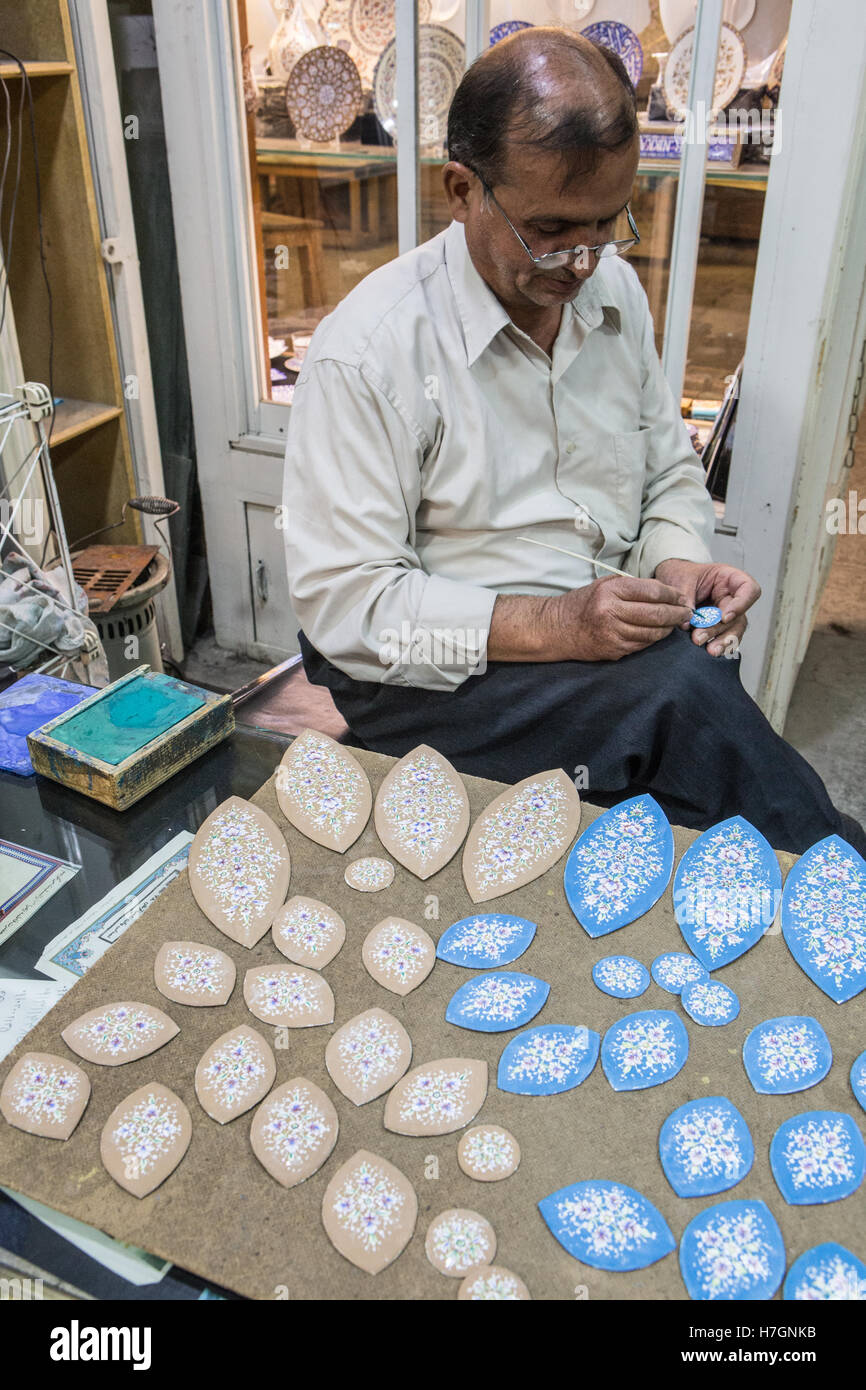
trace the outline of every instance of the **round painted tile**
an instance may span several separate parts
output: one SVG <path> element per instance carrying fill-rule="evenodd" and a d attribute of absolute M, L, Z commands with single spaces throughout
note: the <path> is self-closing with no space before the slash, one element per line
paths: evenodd
<path fill-rule="evenodd" d="M 681 1238 L 679 1255 L 682 1277 L 690 1298 L 704 1301 L 770 1300 L 781 1284 L 785 1269 L 785 1251 L 781 1231 L 770 1209 L 761 1199 L 727 1201 L 705 1209 L 690 1222 Z"/>
<path fill-rule="evenodd" d="M 689 1197 L 714 1195 L 732 1188 L 748 1174 L 754 1161 L 754 1145 L 748 1128 L 738 1109 L 725 1097 L 713 1096 L 687 1102 L 673 1111 L 663 1123 L 659 1137 L 660 1159 L 667 1179 L 678 1196 Z"/>
<path fill-rule="evenodd" d="M 681 1000 L 686 1013 L 698 1024 L 714 1027 L 722 1026 L 732 1021 L 738 1016 L 740 1009 L 739 999 L 732 989 L 718 981 L 708 980 L 685 986 L 681 994 Z"/>
<path fill-rule="evenodd" d="M 682 1069 L 688 1056 L 690 1038 L 681 1020 L 672 1010 L 648 1010 L 632 1014 L 618 1021 L 607 1030 L 601 1045 L 601 1059 L 604 1072 L 614 1091 L 647 1089 L 668 1081 Z"/>
<path fill-rule="evenodd" d="M 470 1129 L 463 1135 L 458 1145 L 457 1156 L 459 1166 L 466 1175 L 477 1181 L 490 1182 L 503 1180 L 515 1172 L 520 1162 L 520 1149 L 517 1141 L 511 1133 L 500 1126 L 481 1124 Z"/>
<path fill-rule="evenodd" d="M 592 970 L 593 981 L 601 991 L 615 998 L 626 999 L 637 997 L 645 992 L 650 982 L 650 973 L 642 963 L 631 957 L 623 955 L 612 955 L 604 958 L 596 963 Z"/>
<path fill-rule="evenodd" d="M 759 1024 L 748 1034 L 743 1047 L 743 1061 L 749 1079 L 758 1094 L 788 1094 L 808 1089 L 822 1080 L 827 1075 L 832 1063 L 831 1045 L 823 1029 L 816 1019 L 806 1016 L 782 1016 Z"/>
<path fill-rule="evenodd" d="M 377 892 L 389 886 L 393 881 L 395 872 L 394 865 L 387 860 L 372 855 L 354 860 L 345 869 L 344 880 L 351 887 L 364 892 Z"/>
<path fill-rule="evenodd" d="M 695 609 L 689 621 L 691 627 L 701 629 L 710 628 L 720 623 L 722 616 L 721 610 L 717 607 L 713 606 L 706 606 Z"/>
<path fill-rule="evenodd" d="M 485 1218 L 476 1212 L 464 1209 L 453 1209 L 444 1212 L 434 1219 L 427 1231 L 425 1249 L 429 1262 L 441 1273 L 451 1277 L 464 1278 L 471 1270 L 493 1263 L 496 1250 L 496 1237 L 493 1228 Z"/>
<path fill-rule="evenodd" d="M 859 1188 L 866 1172 L 866 1146 L 854 1120 L 844 1112 L 814 1111 L 794 1116 L 778 1127 L 770 1146 L 770 1162 L 774 1178 L 785 1200 L 792 1205 L 816 1205 L 836 1201 L 848 1196 Z"/>
<path fill-rule="evenodd" d="M 458 1291 L 458 1299 L 462 1301 L 518 1301 L 531 1299 L 531 1295 L 523 1281 L 511 1271 L 502 1266 L 489 1265 L 472 1272 L 463 1280 Z"/>
<path fill-rule="evenodd" d="M 662 988 L 673 994 L 680 994 L 684 987 L 690 984 L 705 982 L 709 979 L 709 971 L 693 956 L 684 952 L 668 952 L 660 955 L 652 962 L 651 971 L 653 980 Z"/>

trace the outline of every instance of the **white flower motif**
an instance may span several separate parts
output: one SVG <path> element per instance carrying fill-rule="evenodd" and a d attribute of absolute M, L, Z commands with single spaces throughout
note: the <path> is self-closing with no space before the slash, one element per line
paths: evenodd
<path fill-rule="evenodd" d="M 509 883 L 531 869 L 555 847 L 561 844 L 568 825 L 568 804 L 566 788 L 557 778 L 534 779 L 485 820 L 474 855 L 479 889 L 482 893 L 490 887 Z"/>
<path fill-rule="evenodd" d="M 509 952 L 514 941 L 520 937 L 524 928 L 520 922 L 497 920 L 482 916 L 469 919 L 461 925 L 460 931 L 449 939 L 449 950 L 468 954 L 487 959 L 493 964 L 498 964 Z"/>
<path fill-rule="evenodd" d="M 757 1052 L 757 1066 L 763 1081 L 767 1084 L 798 1082 L 814 1074 L 818 1067 L 818 1041 L 814 1032 L 807 1024 L 780 1024 L 764 1030 L 759 1037 Z"/>
<path fill-rule="evenodd" d="M 817 972 L 830 975 L 837 990 L 853 981 L 861 981 L 866 975 L 866 887 L 856 861 L 838 845 L 832 843 L 809 855 L 807 867 L 787 905 L 789 920 L 795 938 Z"/>
<path fill-rule="evenodd" d="M 297 1087 L 269 1104 L 262 1134 L 265 1149 L 276 1155 L 288 1169 L 296 1168 L 325 1144 L 332 1130 L 324 1114 L 311 1098 L 310 1093 L 305 1087 Z"/>
<path fill-rule="evenodd" d="M 119 1150 L 126 1167 L 133 1166 L 136 1177 L 145 1175 L 171 1147 L 181 1132 L 182 1128 L 177 1105 L 173 1102 L 156 1098 L 151 1094 L 125 1115 L 112 1133 L 112 1137 Z"/>
<path fill-rule="evenodd" d="M 432 1071 L 419 1073 L 410 1080 L 402 1096 L 399 1113 L 402 1120 L 438 1127 L 442 1122 L 457 1118 L 467 1101 L 470 1081 L 470 1071 Z"/>
<path fill-rule="evenodd" d="M 862 1279 L 857 1266 L 834 1252 L 808 1264 L 799 1276 L 794 1291 L 794 1299 L 798 1301 L 817 1301 L 821 1300 L 844 1301 L 866 1301 L 866 1282 Z"/>
<path fill-rule="evenodd" d="M 359 1241 L 366 1251 L 375 1251 L 380 1247 L 397 1222 L 404 1203 L 404 1195 L 390 1180 L 384 1171 L 369 1161 L 363 1161 L 349 1173 L 334 1197 L 333 1210 L 338 1223 L 349 1234 Z"/>
<path fill-rule="evenodd" d="M 673 1130 L 675 1154 L 690 1179 L 694 1180 L 711 1177 L 723 1177 L 734 1180 L 741 1174 L 745 1161 L 735 1120 L 724 1107 L 696 1107 L 674 1124 Z"/>
<path fill-rule="evenodd" d="M 640 1019 L 624 1020 L 608 1043 L 609 1052 L 624 1077 L 635 1075 L 650 1077 L 674 1067 L 677 1062 L 678 1041 L 670 1019 Z"/>
<path fill-rule="evenodd" d="M 612 956 L 597 963 L 593 973 L 597 981 L 603 988 L 618 993 L 629 994 L 639 991 L 644 984 L 645 978 L 644 969 L 638 961 L 626 956 Z"/>
<path fill-rule="evenodd" d="M 343 1029 L 338 1044 L 338 1052 L 350 1080 L 356 1087 L 369 1090 L 378 1085 L 383 1079 L 392 1075 L 401 1057 L 401 1043 L 397 1030 L 381 1017 L 361 1020 L 353 1026 Z"/>
<path fill-rule="evenodd" d="M 193 951 L 174 948 L 167 953 L 164 967 L 167 983 L 178 992 L 194 994 L 203 993 L 214 994 L 221 990 L 223 983 L 223 967 L 219 957 L 205 951 Z"/>
<path fill-rule="evenodd" d="M 681 871 L 677 888 L 681 918 L 691 926 L 694 937 L 714 963 L 723 955 L 740 948 L 757 925 L 767 924 L 772 920 L 776 907 L 770 869 L 764 860 L 765 850 L 760 840 L 743 825 L 735 824 L 707 833 L 685 869 Z"/>
<path fill-rule="evenodd" d="M 689 1011 L 698 1013 L 703 1017 L 725 1021 L 730 1016 L 733 1002 L 727 988 L 719 983 L 710 981 L 696 983 L 691 988 L 688 998 Z"/>
<path fill-rule="evenodd" d="M 733 1216 L 723 1212 L 711 1218 L 695 1232 L 695 1252 L 699 1287 L 707 1299 L 727 1298 L 750 1290 L 770 1277 L 769 1259 L 772 1248 L 767 1239 L 762 1218 L 758 1211 L 747 1207 L 740 1215 Z"/>
<path fill-rule="evenodd" d="M 270 975 L 257 977 L 252 984 L 250 1005 L 257 1016 L 279 1018 L 285 1016 L 300 1017 L 316 1012 L 321 1006 L 321 989 L 317 980 L 307 975 L 288 969 L 276 969 Z"/>
<path fill-rule="evenodd" d="M 426 972 L 430 953 L 429 947 L 418 933 L 395 923 L 387 923 L 377 931 L 369 948 L 370 959 L 384 975 L 404 985 Z"/>
<path fill-rule="evenodd" d="M 698 960 L 683 953 L 673 953 L 660 957 L 654 964 L 654 973 L 659 984 L 672 991 L 679 992 L 687 985 L 702 982 L 708 973 Z"/>
<path fill-rule="evenodd" d="M 308 729 L 298 742 L 295 753 L 288 764 L 281 764 L 277 774 L 281 792 L 288 796 L 299 813 L 309 818 L 317 830 L 339 838 L 358 815 L 364 790 L 364 779 L 359 770 L 323 737 Z"/>
<path fill-rule="evenodd" d="M 463 1144 L 463 1154 L 467 1166 L 482 1173 L 504 1173 L 511 1169 L 516 1156 L 514 1143 L 508 1135 L 501 1131 L 478 1128 L 465 1137 Z"/>
<path fill-rule="evenodd" d="M 427 753 L 419 753 L 396 774 L 383 798 L 381 807 L 398 842 L 405 854 L 415 854 L 424 862 L 438 853 L 460 820 L 463 810 L 463 800 L 437 763 Z"/>
<path fill-rule="evenodd" d="M 432 1251 L 446 1271 L 453 1274 L 463 1273 L 478 1265 L 488 1263 L 492 1249 L 485 1223 L 473 1217 L 455 1214 L 435 1222 L 431 1236 Z"/>
<path fill-rule="evenodd" d="M 335 918 L 317 911 L 303 902 L 294 905 L 284 916 L 278 928 L 278 935 L 292 946 L 313 956 L 325 954 L 339 930 Z"/>
<path fill-rule="evenodd" d="M 518 1282 L 514 1276 L 491 1267 L 487 1272 L 483 1270 L 472 1281 L 467 1297 L 473 1301 L 520 1301 L 522 1297 Z"/>
<path fill-rule="evenodd" d="M 32 1121 L 48 1121 L 52 1124 L 62 1124 L 66 1121 L 70 1104 L 80 1096 L 80 1077 L 77 1073 L 58 1066 L 27 1061 L 20 1070 L 12 1090 L 10 1101 L 12 1108 Z"/>
<path fill-rule="evenodd" d="M 275 848 L 253 814 L 243 807 L 233 804 L 212 821 L 210 833 L 192 870 L 211 892 L 228 922 L 239 920 L 245 927 L 264 913 L 269 901 L 274 876 L 285 860 L 285 853 Z"/>
<path fill-rule="evenodd" d="M 572 853 L 571 864 L 583 873 L 582 903 L 600 923 L 605 923 L 622 914 L 652 886 L 664 868 L 663 849 L 658 840 L 659 830 L 657 818 L 645 803 L 613 809 L 596 833 L 579 840 Z"/>
<path fill-rule="evenodd" d="M 843 1118 L 835 1119 L 825 1118 L 820 1120 L 810 1119 L 803 1124 L 792 1127 L 787 1134 L 782 1159 L 796 1189 L 831 1188 L 845 1181 L 854 1179 L 856 1172 L 850 1134 Z"/>
<path fill-rule="evenodd" d="M 204 1070 L 204 1079 L 216 1092 L 219 1103 L 230 1110 L 240 1106 L 241 1111 L 245 1108 L 249 1096 L 257 1091 L 267 1071 L 259 1043 L 254 1038 L 243 1035 L 233 1039 L 217 1049 L 210 1057 Z"/>
<path fill-rule="evenodd" d="M 635 1203 L 628 1192 L 616 1184 L 605 1187 L 584 1186 L 579 1194 L 564 1198 L 556 1204 L 556 1214 L 565 1232 L 573 1241 L 578 1240 L 595 1255 L 617 1258 L 639 1250 L 645 1245 L 658 1239 L 660 1232 L 652 1225 L 646 1208 Z"/>
<path fill-rule="evenodd" d="M 527 998 L 535 993 L 535 982 L 509 978 L 503 974 L 479 978 L 470 985 L 461 1002 L 462 1012 L 466 1017 L 492 1023 L 510 1023 L 521 1017 Z"/>
<path fill-rule="evenodd" d="M 566 1082 L 581 1065 L 587 1052 L 589 1040 L 587 1029 L 580 1028 L 569 1034 L 551 1028 L 531 1035 L 515 1049 L 507 1069 L 508 1080 L 527 1081 L 534 1084 L 547 1085 Z"/>
<path fill-rule="evenodd" d="M 137 1051 L 143 1039 L 151 1039 L 161 1028 L 161 1022 L 151 1014 L 141 1009 L 124 1006 L 118 1006 L 109 1009 L 89 1021 L 87 1025 L 77 1030 L 76 1037 L 98 1054 L 119 1055 L 130 1050 Z"/>

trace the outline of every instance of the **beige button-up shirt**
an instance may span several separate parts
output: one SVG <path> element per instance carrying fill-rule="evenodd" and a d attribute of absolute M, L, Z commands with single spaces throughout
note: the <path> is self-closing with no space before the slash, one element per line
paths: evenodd
<path fill-rule="evenodd" d="M 292 608 L 309 640 L 331 663 L 357 679 L 448 690 L 485 665 L 487 635 L 497 593 L 556 595 L 590 582 L 602 572 L 586 561 L 521 542 L 520 534 L 534 537 L 648 577 L 665 558 L 707 561 L 715 516 L 692 445 L 657 358 L 647 299 L 633 269 L 621 257 L 602 261 L 571 304 L 566 304 L 550 357 L 515 325 L 470 261 L 462 224 L 455 222 L 432 240 L 368 275 L 316 329 L 295 389 L 287 441 L 284 491 L 286 556 Z"/>

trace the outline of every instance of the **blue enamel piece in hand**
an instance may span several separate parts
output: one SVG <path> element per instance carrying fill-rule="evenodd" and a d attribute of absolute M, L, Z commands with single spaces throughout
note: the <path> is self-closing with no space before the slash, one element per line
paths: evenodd
<path fill-rule="evenodd" d="M 775 853 L 763 835 L 743 817 L 735 816 L 715 825 L 698 837 L 682 856 L 673 881 L 674 913 L 687 946 L 710 972 L 724 966 L 748 951 L 774 922 L 782 886 L 781 871 Z"/>
<path fill-rule="evenodd" d="M 600 1039 L 597 1033 L 583 1026 L 555 1025 L 542 1025 L 522 1033 L 510 1041 L 504 1049 L 499 1062 L 497 1083 L 500 1090 L 517 1094 L 534 1095 L 549 1095 L 568 1091 L 580 1085 L 592 1071 L 598 1058 Z"/>
<path fill-rule="evenodd" d="M 806 1251 L 790 1266 L 783 1288 L 783 1300 L 788 1301 L 817 1301 L 821 1300 L 844 1301 L 866 1301 L 866 1264 L 850 1251 L 835 1242 L 825 1242 Z"/>
<path fill-rule="evenodd" d="M 850 1083 L 855 1097 L 862 1108 L 866 1111 L 866 1050 L 863 1051 L 853 1063 L 850 1074 Z"/>
<path fill-rule="evenodd" d="M 623 999 L 638 997 L 646 991 L 650 982 L 650 973 L 642 963 L 631 957 L 623 955 L 612 955 L 604 958 L 597 962 L 592 970 L 593 981 L 601 991 L 613 997 Z"/>
<path fill-rule="evenodd" d="M 676 1242 L 663 1216 L 648 1199 L 631 1187 L 606 1180 L 590 1180 L 576 1183 L 558 1190 L 538 1203 L 540 1213 L 551 1232 L 570 1255 L 592 1267 L 613 1271 L 626 1271 L 644 1268 L 660 1260 L 675 1249 Z"/>
<path fill-rule="evenodd" d="M 713 1195 L 729 1189 L 742 1180 L 751 1169 L 754 1159 L 754 1145 L 747 1125 L 737 1108 L 726 1097 L 716 1096 L 690 1101 L 674 1110 L 661 1127 L 659 1139 L 660 1159 L 667 1179 L 678 1196 L 688 1197 Z"/>
<path fill-rule="evenodd" d="M 687 1059 L 689 1047 L 688 1035 L 682 1021 L 674 1012 L 666 1010 L 651 1010 L 634 1013 L 612 1025 L 605 1034 L 601 1047 L 602 1067 L 614 1091 L 646 1089 L 667 1081 L 679 1072 Z"/>
<path fill-rule="evenodd" d="M 832 1064 L 832 1049 L 826 1034 L 816 1019 L 806 1016 L 783 1016 L 760 1023 L 748 1034 L 743 1047 L 744 1066 L 755 1091 L 761 1094 L 787 1094 L 809 1089 L 826 1076 Z"/>
<path fill-rule="evenodd" d="M 716 606 L 704 606 L 695 609 L 689 621 L 691 628 L 704 629 L 713 627 L 722 621 L 722 611 Z"/>
<path fill-rule="evenodd" d="M 547 999 L 550 989 L 549 984 L 535 977 L 515 972 L 492 972 L 470 980 L 459 988 L 449 1001 L 446 1012 L 446 1021 L 473 1031 L 486 1032 L 506 1031 L 521 1027 L 537 1015 Z"/>
<path fill-rule="evenodd" d="M 668 952 L 656 957 L 651 966 L 652 977 L 660 987 L 673 994 L 680 994 L 684 988 L 691 984 L 706 982 L 709 978 L 709 973 L 703 964 L 693 956 L 682 952 Z"/>
<path fill-rule="evenodd" d="M 775 1180 L 785 1200 L 792 1205 L 823 1204 L 842 1199 L 858 1189 L 866 1172 L 866 1145 L 853 1119 L 843 1112 L 813 1111 L 792 1117 L 779 1126 L 770 1144 L 770 1162 Z"/>
<path fill-rule="evenodd" d="M 740 1009 L 739 999 L 733 990 L 721 982 L 710 979 L 683 987 L 681 1001 L 686 1012 L 695 1022 L 704 1026 L 716 1027 L 724 1025 L 732 1021 L 738 1016 Z"/>
<path fill-rule="evenodd" d="M 536 932 L 536 924 L 519 916 L 492 913 L 474 915 L 460 920 L 446 930 L 438 942 L 436 957 L 456 965 L 474 969 L 486 969 L 511 963 L 527 950 Z"/>
<path fill-rule="evenodd" d="M 770 1300 L 781 1283 L 785 1270 L 785 1251 L 781 1231 L 769 1207 L 759 1199 L 729 1201 L 712 1206 L 696 1216 L 685 1229 L 680 1244 L 680 1268 L 688 1294 L 694 1300 Z"/>
<path fill-rule="evenodd" d="M 657 802 L 650 795 L 641 795 L 614 806 L 595 819 L 581 835 L 568 856 L 564 871 L 564 892 L 574 915 L 590 937 L 596 938 L 614 931 L 642 916 L 659 900 L 668 885 L 674 862 L 674 843 L 670 824 Z"/>
<path fill-rule="evenodd" d="M 781 928 L 789 950 L 804 972 L 835 1002 L 846 1002 L 866 988 L 866 861 L 846 842 L 834 834 L 812 846 L 793 866 L 787 876 L 781 906 Z"/>

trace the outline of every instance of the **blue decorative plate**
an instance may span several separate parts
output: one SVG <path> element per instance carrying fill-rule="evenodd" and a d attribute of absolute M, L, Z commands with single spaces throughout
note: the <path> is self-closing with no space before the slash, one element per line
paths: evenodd
<path fill-rule="evenodd" d="M 564 869 L 564 890 L 573 914 L 592 938 L 603 936 L 635 920 L 649 910 L 662 895 L 670 879 L 674 858 L 674 846 L 671 828 L 658 803 L 650 795 L 641 795 L 607 810 L 588 826 L 570 852 Z"/>
<path fill-rule="evenodd" d="M 712 1195 L 729 1189 L 742 1180 L 751 1169 L 754 1159 L 754 1147 L 748 1127 L 738 1109 L 726 1097 L 716 1096 L 687 1102 L 672 1112 L 662 1126 L 659 1138 L 660 1159 L 667 1179 L 678 1196 L 687 1197 Z"/>
<path fill-rule="evenodd" d="M 687 953 L 679 952 L 667 952 L 656 957 L 651 966 L 652 977 L 660 987 L 673 994 L 680 994 L 687 986 L 708 981 L 709 973 L 701 962 Z"/>
<path fill-rule="evenodd" d="M 806 1016 L 782 1016 L 759 1024 L 748 1035 L 743 1046 L 743 1059 L 747 1074 L 755 1090 L 761 1094 L 787 1094 L 809 1089 L 826 1076 L 832 1064 L 832 1049 L 824 1030 L 816 1019 Z"/>
<path fill-rule="evenodd" d="M 697 1023 L 706 1026 L 722 1026 L 732 1021 L 738 1016 L 740 1009 L 739 999 L 733 990 L 719 981 L 709 980 L 686 986 L 682 991 L 681 1000 L 686 1013 Z"/>
<path fill-rule="evenodd" d="M 687 946 L 711 972 L 731 962 L 751 948 L 771 925 L 777 912 L 782 883 L 777 857 L 764 836 L 745 819 L 737 815 L 714 826 L 696 839 L 681 858 L 673 883 L 674 912 Z"/>
<path fill-rule="evenodd" d="M 576 1183 L 558 1190 L 538 1203 L 543 1219 L 552 1233 L 570 1255 L 592 1267 L 613 1271 L 625 1271 L 643 1268 L 656 1262 L 674 1250 L 676 1242 L 663 1216 L 643 1195 L 628 1186 L 604 1180 L 590 1180 Z"/>
<path fill-rule="evenodd" d="M 633 86 L 637 86 L 643 70 L 643 51 L 637 35 L 623 23 L 605 20 L 591 24 L 581 31 L 585 37 L 614 51 L 622 60 Z"/>
<path fill-rule="evenodd" d="M 638 997 L 646 991 L 650 982 L 650 973 L 642 963 L 631 957 L 623 955 L 607 956 L 596 963 L 592 971 L 593 981 L 601 991 L 613 997 L 623 999 Z"/>
<path fill-rule="evenodd" d="M 507 1043 L 500 1058 L 497 1081 L 501 1091 L 527 1095 L 549 1095 L 568 1091 L 580 1085 L 593 1070 L 599 1054 L 599 1035 L 590 1029 L 566 1025 L 542 1025 L 522 1033 Z"/>
<path fill-rule="evenodd" d="M 536 924 L 518 916 L 493 913 L 468 916 L 449 927 L 439 940 L 436 953 L 438 958 L 466 968 L 486 969 L 511 963 L 524 953 L 531 943 L 536 932 Z"/>
<path fill-rule="evenodd" d="M 682 1022 L 674 1012 L 666 1010 L 648 1010 L 634 1013 L 612 1025 L 605 1034 L 601 1047 L 602 1066 L 614 1091 L 646 1089 L 667 1081 L 679 1072 L 687 1059 L 689 1047 L 688 1035 Z"/>
<path fill-rule="evenodd" d="M 813 1247 L 802 1254 L 790 1267 L 783 1288 L 783 1298 L 787 1301 L 866 1301 L 866 1264 L 850 1251 L 835 1242 L 827 1242 Z"/>
<path fill-rule="evenodd" d="M 846 842 L 834 834 L 817 843 L 796 862 L 788 874 L 782 899 L 781 924 L 785 940 L 794 958 L 808 976 L 835 1002 L 850 1000 L 866 987 L 866 861 Z"/>
<path fill-rule="evenodd" d="M 534 27 L 531 23 L 521 20 L 510 20 L 495 25 L 490 31 L 490 47 L 515 33 L 527 28 Z"/>
<path fill-rule="evenodd" d="M 721 610 L 714 606 L 706 606 L 695 609 L 689 621 L 691 628 L 704 629 L 715 626 L 721 621 L 722 615 Z"/>
<path fill-rule="evenodd" d="M 781 1283 L 785 1270 L 785 1252 L 781 1231 L 769 1207 L 759 1199 L 729 1201 L 712 1206 L 696 1216 L 685 1229 L 680 1242 L 680 1267 L 688 1295 L 694 1300 L 770 1300 Z"/>
<path fill-rule="evenodd" d="M 862 1108 L 866 1111 L 866 1050 L 855 1059 L 850 1072 L 850 1083 L 855 1097 Z"/>
<path fill-rule="evenodd" d="M 853 1119 L 841 1111 L 813 1111 L 792 1117 L 779 1126 L 770 1144 L 770 1162 L 774 1177 L 785 1200 L 792 1205 L 822 1204 L 842 1199 L 858 1189 L 866 1172 L 866 1145 Z"/>
<path fill-rule="evenodd" d="M 549 984 L 535 977 L 515 972 L 492 972 L 470 980 L 459 988 L 449 1001 L 446 1012 L 446 1021 L 473 1031 L 486 1032 L 506 1031 L 521 1027 L 535 1017 L 546 1001 L 550 988 Z"/>

